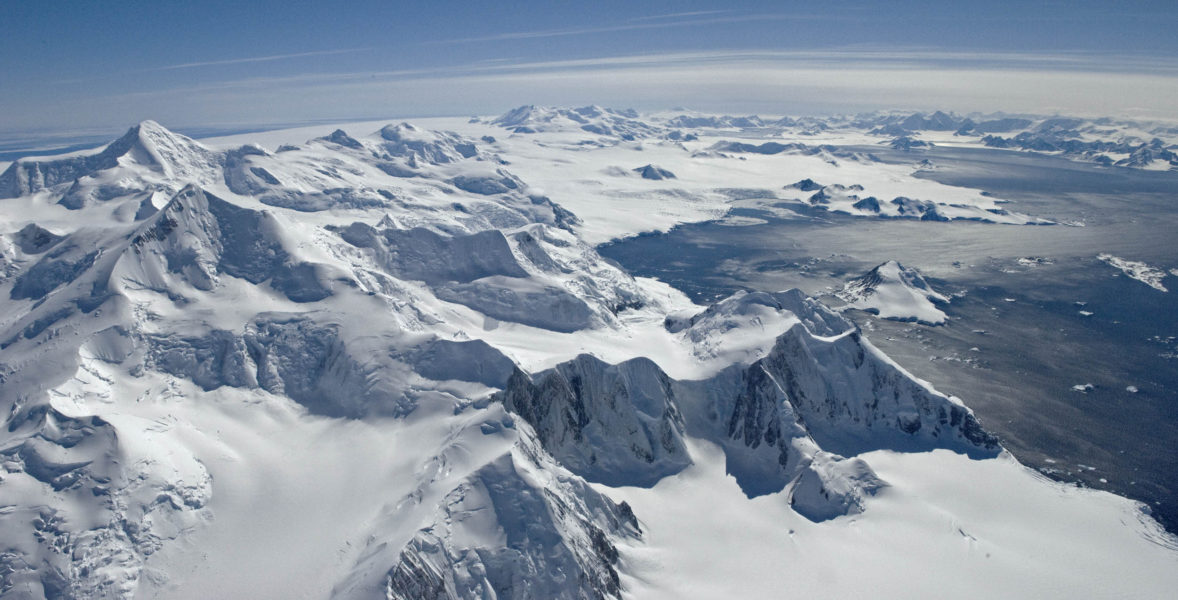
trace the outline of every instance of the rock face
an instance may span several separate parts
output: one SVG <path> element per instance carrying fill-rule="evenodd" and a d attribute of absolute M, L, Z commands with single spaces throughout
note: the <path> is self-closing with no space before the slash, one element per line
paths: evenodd
<path fill-rule="evenodd" d="M 677 382 L 675 388 L 690 434 L 715 440 L 726 450 L 728 470 L 751 497 L 787 489 L 802 514 L 812 518 L 825 519 L 862 510 L 862 499 L 884 485 L 860 462 L 843 464 L 842 457 L 880 448 L 911 450 L 946 448 L 976 456 L 994 456 L 1000 449 L 996 439 L 984 431 L 968 409 L 915 381 L 861 337 L 851 325 L 818 304 L 793 304 L 800 321 L 779 337 L 767 355 L 746 366 L 734 365 L 710 380 Z"/>
<path fill-rule="evenodd" d="M 673 173 L 665 169 L 649 164 L 644 166 L 633 169 L 633 171 L 639 173 L 642 178 L 652 180 L 656 180 L 675 179 L 676 177 Z"/>
<path fill-rule="evenodd" d="M 433 599 L 518 598 L 593 599 L 622 598 L 618 569 L 619 554 L 610 537 L 637 537 L 639 525 L 626 505 L 617 505 L 576 479 L 553 478 L 537 471 L 540 467 L 521 450 L 497 458 L 462 482 L 443 499 L 436 522 L 418 533 L 402 551 L 396 565 L 387 572 L 384 598 L 403 600 Z M 501 529 L 505 542 L 500 548 L 477 551 L 462 546 L 461 540 L 474 532 L 487 527 Z M 336 595 L 341 598 L 356 598 L 350 590 Z"/>
<path fill-rule="evenodd" d="M 691 463 L 683 439 L 683 421 L 678 410 L 670 378 L 648 359 L 637 359 L 616 365 L 609 365 L 589 355 L 582 356 L 531 377 L 517 370 L 498 399 L 510 410 L 518 414 L 535 428 L 545 448 L 566 467 L 589 480 L 612 485 L 651 485 L 663 477 L 680 471 Z"/>
<path fill-rule="evenodd" d="M 801 191 L 808 192 L 820 190 L 825 186 L 819 184 L 811 179 L 806 178 L 786 187 L 797 189 Z"/>
<path fill-rule="evenodd" d="M 762 371 L 789 401 L 809 433 L 821 447 L 840 454 L 851 455 L 878 448 L 915 449 L 945 447 L 963 452 L 995 453 L 999 449 L 996 438 L 984 431 L 969 410 L 920 384 L 853 331 L 831 338 L 816 337 L 799 324 L 781 336 L 770 354 L 753 365 L 745 375 L 753 380 L 761 379 L 747 374 Z M 750 402 L 762 396 L 750 395 Z"/>
<path fill-rule="evenodd" d="M 531 377 L 517 371 L 497 399 L 533 426 L 542 445 L 568 468 L 588 479 L 614 485 L 648 485 L 687 466 L 690 462 L 681 442 L 684 433 L 719 443 L 726 453 L 728 469 L 748 496 L 757 496 L 786 490 L 799 512 L 818 521 L 863 510 L 863 499 L 885 485 L 863 461 L 842 458 L 881 448 L 916 451 L 943 447 L 974 456 L 994 456 L 1001 450 L 995 437 L 985 432 L 969 409 L 917 382 L 862 338 L 850 323 L 795 291 L 781 294 L 768 305 L 788 314 L 794 325 L 778 337 L 766 355 L 747 365 L 733 365 L 709 380 L 673 381 L 649 361 L 640 360 L 609 366 L 587 355 Z M 740 306 L 764 305 L 772 299 L 743 294 L 724 301 L 691 318 L 668 321 L 668 328 L 679 331 L 709 331 L 745 312 Z"/>
<path fill-rule="evenodd" d="M 265 282 L 295 302 L 313 302 L 331 296 L 331 291 L 319 280 L 320 272 L 314 264 L 293 260 L 277 236 L 278 226 L 271 215 L 239 207 L 206 193 L 194 186 L 189 186 L 177 194 L 164 208 L 151 218 L 131 240 L 131 250 L 139 259 L 134 267 L 142 282 L 160 290 L 167 290 L 169 285 L 165 273 L 177 274 L 197 290 L 211 290 L 220 274 L 240 278 L 255 284 Z"/>
<path fill-rule="evenodd" d="M 147 335 L 146 367 L 189 379 L 207 391 L 225 386 L 250 389 L 261 388 L 273 394 L 284 395 L 307 407 L 311 412 L 332 416 L 358 418 L 366 415 L 403 413 L 409 410 L 409 400 L 404 397 L 404 386 L 397 384 L 398 375 L 404 376 L 408 370 L 369 352 L 369 348 L 351 348 L 342 338 L 340 326 L 298 315 L 260 315 L 240 334 L 224 331 L 213 331 L 202 337 L 186 338 L 173 334 Z"/>
<path fill-rule="evenodd" d="M 21 251 L 27 254 L 38 254 L 48 249 L 63 239 L 62 237 L 34 224 L 29 224 L 23 228 L 13 236 L 14 240 Z"/>

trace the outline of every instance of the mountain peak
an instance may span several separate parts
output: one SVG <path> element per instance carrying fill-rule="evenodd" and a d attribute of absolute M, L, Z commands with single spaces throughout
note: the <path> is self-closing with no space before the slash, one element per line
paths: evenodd
<path fill-rule="evenodd" d="M 174 132 L 153 120 L 144 120 L 129 129 L 122 137 L 108 145 L 102 153 L 122 163 L 128 162 L 149 167 L 171 177 L 178 176 L 184 179 L 191 179 L 214 162 L 213 153 L 198 142 L 188 137 Z"/>
<path fill-rule="evenodd" d="M 158 133 L 162 134 L 173 135 L 173 133 L 165 127 L 156 121 L 148 119 L 141 121 L 130 129 L 143 133 Z"/>
<path fill-rule="evenodd" d="M 349 135 L 341 129 L 337 129 L 330 134 L 316 139 L 316 141 L 322 141 L 331 143 L 353 149 L 363 149 L 363 144 L 359 141 Z"/>
<path fill-rule="evenodd" d="M 186 137 L 171 131 L 154 120 L 143 120 L 129 128 L 124 134 L 109 145 L 107 149 L 123 149 L 115 152 L 121 155 L 136 144 L 145 145 L 154 145 L 165 140 L 174 139 L 182 139 L 186 141 L 196 143 Z"/>
<path fill-rule="evenodd" d="M 63 184 L 75 182 L 81 178 L 102 171 L 124 167 L 145 167 L 170 179 L 207 181 L 218 162 L 216 154 L 194 140 L 171 131 L 154 121 L 145 120 L 129 128 L 126 133 L 100 150 L 59 158 L 16 160 L 0 177 L 0 198 L 18 197 Z"/>
<path fill-rule="evenodd" d="M 888 260 L 865 274 L 849 281 L 836 296 L 848 303 L 848 307 L 878 314 L 882 318 L 904 321 L 914 321 L 934 325 L 944 324 L 948 317 L 935 304 L 949 303 L 949 298 L 935 291 L 916 269 L 905 267 L 896 260 Z"/>
<path fill-rule="evenodd" d="M 541 117 L 547 116 L 552 112 L 551 109 L 546 109 L 529 104 L 520 106 L 510 110 L 492 121 L 492 124 L 508 128 L 521 126 L 528 122 Z"/>
<path fill-rule="evenodd" d="M 397 124 L 390 124 L 385 126 L 380 130 L 380 134 L 383 139 L 396 142 L 406 140 L 433 139 L 438 137 L 431 132 L 425 131 L 407 122 L 402 122 Z"/>

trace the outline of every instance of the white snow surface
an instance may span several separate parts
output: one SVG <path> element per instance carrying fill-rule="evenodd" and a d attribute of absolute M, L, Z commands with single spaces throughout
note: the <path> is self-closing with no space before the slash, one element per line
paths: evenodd
<path fill-rule="evenodd" d="M 721 142 L 763 143 L 768 121 L 712 116 L 639 115 L 628 110 L 520 108 L 499 119 L 400 121 L 303 128 L 196 142 L 146 121 L 101 150 L 12 162 L 0 183 L 0 415 L 0 598 L 78 597 L 129 598 L 712 598 L 721 596 L 922 597 L 953 591 L 987 597 L 1165 596 L 1178 586 L 1178 544 L 1129 499 L 1048 482 L 1002 452 L 965 406 L 913 377 L 864 340 L 849 322 L 797 291 L 741 293 L 705 308 L 659 281 L 634 277 L 597 255 L 595 244 L 685 222 L 722 218 L 734 205 L 788 211 L 800 178 L 824 182 L 832 211 L 860 196 L 919 198 L 921 213 L 1023 224 L 1035 218 L 1002 212 L 996 199 L 912 176 L 914 170 L 828 149 L 764 153 L 715 149 Z M 896 263 L 884 263 L 870 296 L 880 309 L 933 323 L 943 297 Z M 850 130 L 803 135 L 814 123 L 801 121 L 770 133 L 781 140 L 864 141 Z M 651 163 L 675 173 L 676 179 L 646 180 L 631 171 Z"/>
<path fill-rule="evenodd" d="M 914 454 L 879 451 L 862 456 L 891 485 L 870 501 L 870 509 L 861 515 L 817 523 L 799 517 L 779 494 L 747 499 L 724 469 L 724 454 L 715 446 L 699 443 L 691 448 L 695 465 L 651 488 L 611 489 L 608 493 L 631 504 L 648 534 L 641 543 L 624 544 L 625 579 L 633 598 L 656 599 L 737 597 L 772 598 L 784 593 L 809 598 L 932 598 L 950 595 L 972 598 L 1067 598 L 1088 597 L 1152 598 L 1177 580 L 1172 538 L 1168 538 L 1131 503 L 1108 493 L 1085 490 L 1052 482 L 1006 455 L 978 462 L 944 450 Z"/>
<path fill-rule="evenodd" d="M 937 325 L 945 323 L 948 317 L 936 304 L 948 304 L 949 298 L 934 290 L 917 270 L 904 267 L 894 260 L 885 262 L 866 274 L 850 281 L 837 294 L 849 307 L 872 312 L 883 318 L 905 321 L 916 321 L 928 324 Z"/>

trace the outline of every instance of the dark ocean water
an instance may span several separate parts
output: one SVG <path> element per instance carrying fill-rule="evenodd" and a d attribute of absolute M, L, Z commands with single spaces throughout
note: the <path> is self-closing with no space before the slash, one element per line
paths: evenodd
<path fill-rule="evenodd" d="M 976 188 L 1008 201 L 1010 210 L 1083 226 L 1013 226 L 966 222 L 943 223 L 856 218 L 789 205 L 809 218 L 785 220 L 755 209 L 736 212 L 766 220 L 766 224 L 738 227 L 709 223 L 681 226 L 665 234 L 647 235 L 601 246 L 601 253 L 637 275 L 658 277 L 700 302 L 710 302 L 739 289 L 775 290 L 797 287 L 837 307 L 839 301 L 828 294 L 846 280 L 892 258 L 924 272 L 936 289 L 955 296 L 945 310 L 951 322 L 939 327 L 882 320 L 857 311 L 848 312 L 871 341 L 909 370 L 944 392 L 959 396 L 1022 462 L 1061 480 L 1112 491 L 1145 502 L 1171 531 L 1178 531 L 1178 276 L 1165 277 L 1166 294 L 1130 278 L 1096 257 L 1102 252 L 1167 270 L 1178 267 L 1178 173 L 1105 168 L 1060 159 L 1002 151 L 934 148 L 921 154 L 877 153 L 884 161 L 914 162 L 927 157 L 935 166 L 920 175 L 945 183 Z M 807 177 L 809 173 L 783 174 L 783 184 Z M 1084 393 L 1072 387 L 1093 385 Z"/>

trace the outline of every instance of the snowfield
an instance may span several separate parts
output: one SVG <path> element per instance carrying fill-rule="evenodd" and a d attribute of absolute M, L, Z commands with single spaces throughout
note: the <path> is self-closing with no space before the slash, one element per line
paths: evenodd
<path fill-rule="evenodd" d="M 1149 517 L 1146 506 L 1110 494 L 1053 483 L 1018 463 L 959 399 L 941 394 L 882 354 L 849 320 L 796 290 L 743 292 L 702 307 L 662 282 L 633 276 L 596 253 L 598 243 L 696 221 L 749 219 L 728 211 L 747 207 L 806 219 L 830 210 L 866 219 L 977 220 L 998 228 L 1045 223 L 1005 209 L 1001 199 L 914 176 L 922 166 L 879 162 L 864 145 L 894 145 L 895 133 L 945 125 L 935 115 L 919 123 L 879 116 L 871 125 L 717 116 L 526 106 L 498 117 L 348 124 L 194 141 L 147 120 L 102 149 L 11 162 L 0 178 L 0 495 L 0 598 L 687 598 L 805 596 L 905 598 L 960 594 L 1003 598 L 1166 597 L 1178 586 L 1178 541 Z M 886 318 L 944 323 L 944 301 L 917 272 L 890 261 L 846 286 L 843 301 Z M 1102 254 L 1101 259 L 1152 286 L 1165 272 Z M 1032 125 L 975 123 L 968 131 Z"/>

